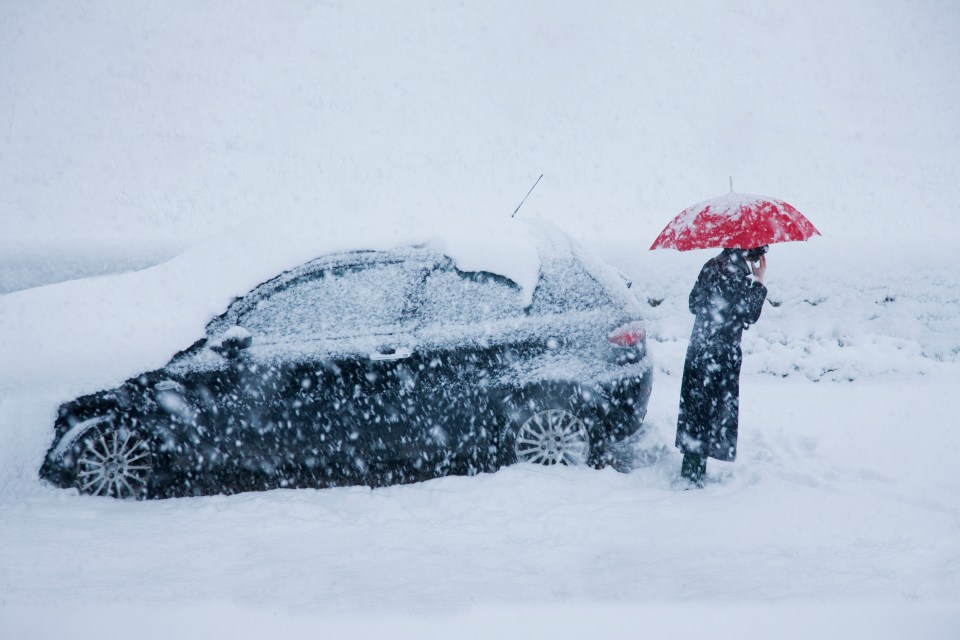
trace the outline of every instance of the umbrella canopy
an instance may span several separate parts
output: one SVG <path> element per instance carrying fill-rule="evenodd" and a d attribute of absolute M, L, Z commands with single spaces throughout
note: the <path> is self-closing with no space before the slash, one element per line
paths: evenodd
<path fill-rule="evenodd" d="M 654 242 L 650 249 L 671 248 L 682 251 L 706 248 L 749 248 L 783 242 L 805 240 L 820 233 L 796 208 L 781 200 L 762 196 L 732 193 L 727 194 L 693 205 L 682 212 L 667 225 Z"/>

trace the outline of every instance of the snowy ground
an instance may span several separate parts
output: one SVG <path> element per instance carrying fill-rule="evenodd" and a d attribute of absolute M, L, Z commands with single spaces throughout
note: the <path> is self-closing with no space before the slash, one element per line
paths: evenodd
<path fill-rule="evenodd" d="M 587 2 L 299 2 L 276 7 L 257 2 L 58 1 L 0 4 L 0 604 L 0 638 L 105 637 L 187 637 L 339 634 L 345 637 L 637 637 L 956 638 L 960 633 L 960 394 L 960 221 L 959 12 L 953 2 L 613 2 L 603 12 Z M 196 337 L 206 318 L 261 279 L 337 244 L 347 226 L 378 244 L 437 223 L 473 231 L 498 227 L 541 170 L 547 174 L 519 215 L 548 217 L 630 276 L 647 312 L 656 376 L 646 439 L 631 445 L 633 471 L 516 467 L 490 475 L 379 489 L 293 491 L 136 503 L 86 498 L 40 484 L 37 475 L 59 403 L 159 365 Z M 684 300 L 707 253 L 645 252 L 664 224 L 687 205 L 725 191 L 731 173 L 739 191 L 780 196 L 807 214 L 825 235 L 808 243 L 773 247 L 767 278 L 771 303 L 744 339 L 740 459 L 734 464 L 710 463 L 707 488 L 680 493 L 670 486 L 680 462 L 672 444 L 683 355 L 692 321 Z"/>
<path fill-rule="evenodd" d="M 925 266 L 885 273 L 868 264 L 830 282 L 831 266 L 800 267 L 801 248 L 812 258 L 825 252 L 812 244 L 772 254 L 768 282 L 775 301 L 745 339 L 741 457 L 733 465 L 711 462 L 709 485 L 701 492 L 678 492 L 670 486 L 680 460 L 671 444 L 685 340 L 692 320 L 682 307 L 686 281 L 659 288 L 647 281 L 672 282 L 664 273 L 629 270 L 639 290 L 665 299 L 650 311 L 651 348 L 659 368 L 649 418 L 653 432 L 633 448 L 644 455 L 631 473 L 565 468 L 515 467 L 490 475 L 371 490 L 288 491 L 139 503 L 86 498 L 41 486 L 33 475 L 47 445 L 57 389 L 25 388 L 7 376 L 0 414 L 5 446 L 16 454 L 5 462 L 0 519 L 0 621 L 18 637 L 54 636 L 66 619 L 94 623 L 100 614 L 132 622 L 149 614 L 153 635 L 202 630 L 229 618 L 240 636 L 252 630 L 339 630 L 359 638 L 385 631 L 441 637 L 464 625 L 479 637 L 529 624 L 559 637 L 577 637 L 590 630 L 650 630 L 685 638 L 701 617 L 722 622 L 731 636 L 763 637 L 772 632 L 825 637 L 951 637 L 960 626 L 960 488 L 953 465 L 960 451 L 957 433 L 960 330 L 960 281 L 955 273 L 932 279 Z M 695 278 L 696 256 L 654 254 L 667 268 L 686 268 L 685 280 Z M 5 299 L 53 294 L 52 288 L 21 292 Z"/>

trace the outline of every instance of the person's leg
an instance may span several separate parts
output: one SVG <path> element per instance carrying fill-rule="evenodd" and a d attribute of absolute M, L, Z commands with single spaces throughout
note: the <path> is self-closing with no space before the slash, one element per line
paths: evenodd
<path fill-rule="evenodd" d="M 707 457 L 686 453 L 688 454 L 684 454 L 681 470 L 681 477 L 687 479 L 694 485 L 698 487 L 703 487 L 703 477 L 705 474 Z"/>

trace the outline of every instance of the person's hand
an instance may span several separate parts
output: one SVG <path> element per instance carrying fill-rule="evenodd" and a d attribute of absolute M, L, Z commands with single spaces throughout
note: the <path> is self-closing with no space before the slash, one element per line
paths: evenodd
<path fill-rule="evenodd" d="M 754 276 L 757 282 L 763 283 L 763 280 L 766 269 L 766 255 L 761 255 L 757 263 L 751 263 L 751 269 Z"/>

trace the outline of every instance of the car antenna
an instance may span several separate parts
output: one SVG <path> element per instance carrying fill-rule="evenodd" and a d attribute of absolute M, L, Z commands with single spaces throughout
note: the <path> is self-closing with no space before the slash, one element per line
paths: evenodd
<path fill-rule="evenodd" d="M 542 178 L 544 174 L 542 172 L 530 189 L 518 205 L 510 217 L 513 218 L 519 210 L 527 198 L 537 185 Z"/>

